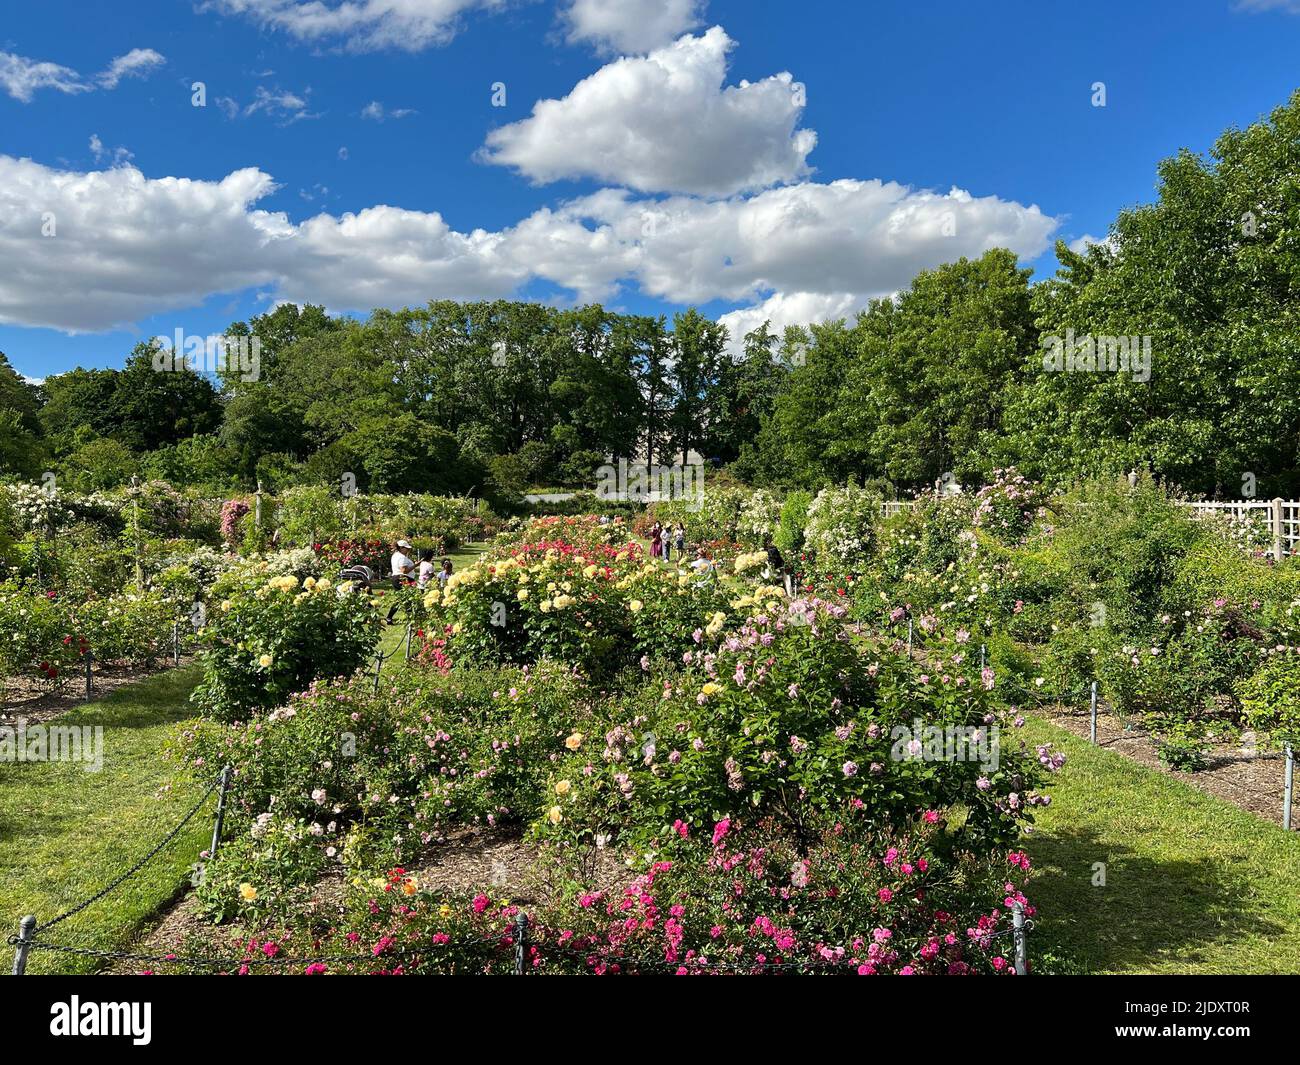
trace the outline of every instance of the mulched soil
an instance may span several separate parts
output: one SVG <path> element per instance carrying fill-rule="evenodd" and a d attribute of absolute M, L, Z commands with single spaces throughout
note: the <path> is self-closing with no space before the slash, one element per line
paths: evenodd
<path fill-rule="evenodd" d="M 485 891 L 528 908 L 543 905 L 553 897 L 554 889 L 535 846 L 525 841 L 518 831 L 501 829 L 467 829 L 453 834 L 443 843 L 435 845 L 407 868 L 423 889 L 460 895 Z M 191 952 L 201 943 L 228 957 L 238 956 L 239 950 L 231 951 L 230 944 L 242 937 L 238 924 L 212 926 L 199 918 L 195 897 L 189 893 L 168 907 L 155 925 L 125 950 L 133 954 L 156 955 Z M 626 871 L 610 852 L 598 852 L 588 870 L 588 882 L 594 887 L 610 887 L 626 880 Z M 346 888 L 340 871 L 332 872 L 316 884 L 309 907 L 328 910 L 340 904 Z M 150 967 L 149 963 L 116 959 L 100 971 L 110 974 L 129 975 Z"/>
<path fill-rule="evenodd" d="M 1170 769 L 1160 760 L 1155 740 L 1138 722 L 1126 723 L 1098 706 L 1097 745 L 1118 753 L 1144 766 L 1167 774 L 1279 826 L 1283 823 L 1285 757 L 1282 752 L 1255 745 L 1253 733 L 1246 732 L 1234 742 L 1208 742 L 1207 768 L 1195 772 Z M 1056 725 L 1084 739 L 1090 738 L 1090 709 L 1085 703 L 1077 706 L 1043 705 L 1033 712 Z M 1300 800 L 1293 804 L 1292 826 L 1300 825 Z M 919 648 L 914 654 L 921 658 L 926 653 Z"/>
<path fill-rule="evenodd" d="M 1210 743 L 1207 768 L 1195 772 L 1171 770 L 1160 761 L 1154 738 L 1136 722 L 1127 730 L 1123 721 L 1099 709 L 1097 735 L 1099 746 L 1119 753 L 1133 761 L 1168 774 L 1206 793 L 1231 803 L 1263 819 L 1282 825 L 1285 759 L 1280 751 L 1255 748 L 1249 733 L 1232 743 Z M 1037 712 L 1057 726 L 1087 740 L 1090 732 L 1089 710 L 1086 705 L 1078 708 L 1061 706 L 1045 707 Z M 1300 824 L 1300 810 L 1293 809 L 1292 825 Z"/>
<path fill-rule="evenodd" d="M 20 717 L 30 726 L 47 722 L 70 710 L 85 704 L 84 673 L 68 677 L 62 686 L 51 691 L 48 685 L 29 678 L 7 678 L 0 682 L 0 724 L 15 724 Z M 121 687 L 134 683 L 167 669 L 176 668 L 168 657 L 152 666 L 129 667 L 110 664 L 93 666 L 92 699 L 99 699 Z M 191 656 L 181 655 L 180 664 L 185 665 L 192 661 Z"/>

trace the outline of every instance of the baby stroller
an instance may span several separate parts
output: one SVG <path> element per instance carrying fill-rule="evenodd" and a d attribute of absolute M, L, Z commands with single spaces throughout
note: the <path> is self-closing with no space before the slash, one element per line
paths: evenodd
<path fill-rule="evenodd" d="M 355 590 L 369 591 L 373 586 L 376 580 L 374 572 L 370 567 L 362 565 L 355 565 L 344 569 L 338 574 L 338 583 L 351 582 Z"/>

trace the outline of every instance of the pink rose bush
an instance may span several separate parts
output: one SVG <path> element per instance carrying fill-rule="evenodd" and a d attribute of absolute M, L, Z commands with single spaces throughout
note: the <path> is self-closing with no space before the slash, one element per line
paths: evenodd
<path fill-rule="evenodd" d="M 992 686 L 955 668 L 948 677 L 930 677 L 900 655 L 864 656 L 842 627 L 843 607 L 817 600 L 796 600 L 776 614 L 759 613 L 712 648 L 683 653 L 683 665 L 611 706 L 611 723 L 576 749 L 561 752 L 551 774 L 552 783 L 569 782 L 560 801 L 543 798 L 546 815 L 536 822 L 535 833 L 554 844 L 580 849 L 601 835 L 643 848 L 664 836 L 665 819 L 678 819 L 696 829 L 724 817 L 769 817 L 800 834 L 809 822 L 851 800 L 885 825 L 909 819 L 916 809 L 962 808 L 962 834 L 972 840 L 1011 844 L 1040 801 L 1043 779 L 1060 765 L 1042 761 L 1013 739 L 1017 716 L 1003 709 Z"/>

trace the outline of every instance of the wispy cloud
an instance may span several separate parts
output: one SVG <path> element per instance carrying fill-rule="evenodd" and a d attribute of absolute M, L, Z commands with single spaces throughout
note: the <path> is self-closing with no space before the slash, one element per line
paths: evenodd
<path fill-rule="evenodd" d="M 1235 5 L 1235 10 L 1250 12 L 1280 11 L 1291 14 L 1300 14 L 1300 0 L 1239 0 Z"/>
<path fill-rule="evenodd" d="M 397 120 L 418 113 L 415 109 L 401 108 L 387 109 L 380 101 L 372 101 L 363 108 L 360 117 L 382 123 L 388 120 Z"/>
<path fill-rule="evenodd" d="M 36 60 L 13 53 L 0 52 L 0 85 L 11 97 L 24 103 L 31 102 L 37 92 L 46 88 L 69 94 L 92 92 L 98 88 L 114 90 L 125 77 L 144 77 L 151 71 L 166 62 L 165 57 L 152 49 L 136 48 L 121 56 L 114 58 L 104 70 L 90 78 L 85 78 L 76 70 L 53 62 Z"/>
<path fill-rule="evenodd" d="M 348 0 L 332 5 L 321 0 L 208 0 L 198 10 L 245 17 L 267 28 L 281 30 L 298 40 L 320 44 L 334 42 L 343 50 L 359 52 L 393 49 L 416 51 L 449 42 L 459 31 L 462 14 L 475 9 L 492 11 L 504 8 L 509 0 Z"/>
<path fill-rule="evenodd" d="M 309 111 L 308 97 L 311 90 L 307 89 L 302 94 L 277 88 L 272 90 L 260 85 L 255 88 L 253 100 L 243 105 L 230 96 L 219 97 L 215 102 L 228 119 L 245 118 L 261 114 L 276 120 L 283 126 L 300 121 L 320 118 L 324 112 Z"/>
<path fill-rule="evenodd" d="M 92 134 L 89 140 L 89 147 L 97 164 L 107 162 L 114 166 L 122 165 L 128 162 L 134 157 L 132 152 L 124 147 L 119 147 L 108 149 L 97 134 Z"/>
<path fill-rule="evenodd" d="M 124 77 L 145 77 L 150 71 L 166 63 L 165 58 L 155 50 L 146 48 L 135 48 L 124 55 L 113 59 L 107 68 L 97 76 L 97 83 L 105 89 L 114 89 Z"/>

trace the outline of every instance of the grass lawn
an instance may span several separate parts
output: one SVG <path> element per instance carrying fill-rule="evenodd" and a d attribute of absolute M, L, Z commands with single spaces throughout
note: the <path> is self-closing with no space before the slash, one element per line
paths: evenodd
<path fill-rule="evenodd" d="M 1102 973 L 1300 974 L 1300 833 L 1289 833 L 1173 778 L 1098 748 L 1040 719 L 1030 718 L 1023 733 L 1027 743 L 1051 742 L 1067 754 L 1067 764 L 1049 788 L 1053 804 L 1040 813 L 1026 849 L 1037 867 L 1029 895 L 1040 911 L 1030 938 L 1030 954 L 1045 970 Z M 1105 886 L 1093 886 L 1094 863 L 1105 863 Z"/>
<path fill-rule="evenodd" d="M 103 768 L 98 773 L 68 762 L 0 763 L 0 928 L 6 938 L 17 931 L 20 916 L 31 913 L 44 923 L 99 890 L 149 850 L 194 804 L 202 790 L 188 785 L 158 798 L 159 787 L 172 780 L 177 766 L 160 755 L 176 724 L 194 716 L 187 697 L 199 678 L 199 667 L 191 665 L 154 675 L 61 716 L 57 724 L 103 726 Z M 215 796 L 171 845 L 113 893 L 50 931 L 50 942 L 97 949 L 115 949 L 127 945 L 149 917 L 178 893 L 198 855 L 209 843 L 215 808 Z M 94 959 L 33 950 L 28 972 L 86 972 L 98 967 Z M 11 955 L 5 955 L 2 972 L 9 973 Z"/>

